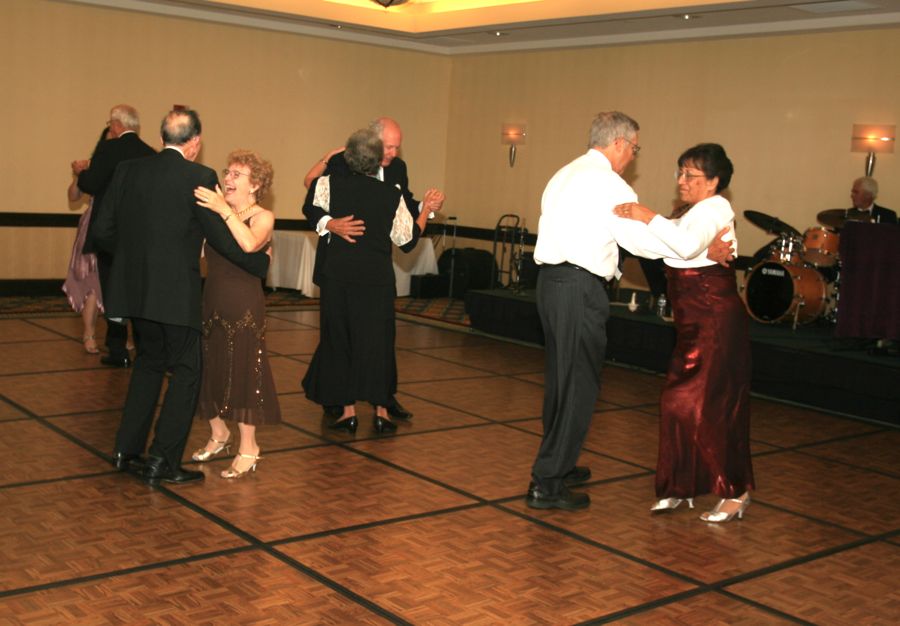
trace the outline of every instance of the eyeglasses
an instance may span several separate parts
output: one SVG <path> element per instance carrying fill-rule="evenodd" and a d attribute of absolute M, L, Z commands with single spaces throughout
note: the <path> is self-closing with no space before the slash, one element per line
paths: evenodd
<path fill-rule="evenodd" d="M 632 154 L 636 156 L 640 151 L 641 150 L 641 146 L 635 143 L 624 137 L 621 138 L 626 142 L 631 145 L 632 149 Z"/>
<path fill-rule="evenodd" d="M 240 177 L 242 175 L 249 176 L 251 175 L 247 173 L 234 170 L 230 170 L 226 168 L 221 171 L 223 178 L 227 178 L 230 176 L 234 178 Z"/>
<path fill-rule="evenodd" d="M 706 174 L 696 174 L 692 173 L 682 170 L 675 170 L 674 175 L 676 181 L 682 178 L 689 180 L 695 178 L 706 178 Z"/>

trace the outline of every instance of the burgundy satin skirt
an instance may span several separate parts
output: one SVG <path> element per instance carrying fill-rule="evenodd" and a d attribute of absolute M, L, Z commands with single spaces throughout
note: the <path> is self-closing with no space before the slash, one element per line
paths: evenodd
<path fill-rule="evenodd" d="M 660 498 L 672 497 L 683 498 L 712 493 L 722 498 L 735 498 L 754 487 L 749 441 L 751 358 L 748 330 L 748 316 L 737 292 L 734 270 L 717 266 L 685 269 L 667 267 L 668 290 L 677 332 L 677 339 L 661 400 L 658 462 L 656 476 L 656 495 Z"/>

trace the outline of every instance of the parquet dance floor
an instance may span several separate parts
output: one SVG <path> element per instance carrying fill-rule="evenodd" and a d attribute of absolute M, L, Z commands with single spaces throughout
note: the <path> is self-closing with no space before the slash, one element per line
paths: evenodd
<path fill-rule="evenodd" d="M 110 467 L 109 458 L 130 371 L 105 368 L 80 346 L 80 319 L 72 316 L 0 319 L 0 624 L 571 624 L 617 622 L 628 624 L 900 624 L 900 433 L 898 429 L 754 398 L 751 434 L 758 489 L 744 519 L 720 526 L 701 522 L 697 514 L 713 505 L 710 496 L 667 515 L 651 516 L 660 376 L 607 365 L 593 423 L 580 463 L 592 467 L 591 508 L 581 512 L 537 511 L 525 507 L 524 496 L 541 429 L 542 350 L 459 331 L 398 320 L 399 400 L 416 415 L 391 437 L 375 434 L 369 407 L 359 406 L 360 427 L 355 436 L 326 430 L 320 409 L 305 399 L 298 385 L 317 342 L 318 311 L 270 311 L 267 338 L 285 422 L 258 432 L 263 457 L 256 473 L 234 482 L 218 478 L 229 456 L 199 466 L 208 478 L 201 484 L 153 488 Z M 203 444 L 209 432 L 205 423 L 195 422 L 186 454 Z"/>

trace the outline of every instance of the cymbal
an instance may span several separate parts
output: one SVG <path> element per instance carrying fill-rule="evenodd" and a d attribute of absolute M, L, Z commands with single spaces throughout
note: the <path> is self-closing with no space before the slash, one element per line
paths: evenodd
<path fill-rule="evenodd" d="M 757 211 L 745 210 L 743 214 L 750 222 L 771 234 L 780 235 L 800 236 L 800 232 L 793 227 L 780 220 L 780 219 Z"/>
<path fill-rule="evenodd" d="M 847 221 L 871 221 L 871 216 L 869 212 L 861 211 L 852 207 L 852 209 L 831 209 L 822 211 L 817 214 L 817 221 L 822 225 L 833 228 L 842 228 Z"/>

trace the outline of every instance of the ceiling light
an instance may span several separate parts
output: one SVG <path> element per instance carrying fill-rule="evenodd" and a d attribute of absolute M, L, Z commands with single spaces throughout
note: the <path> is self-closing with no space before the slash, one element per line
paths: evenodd
<path fill-rule="evenodd" d="M 385 8 L 386 8 L 403 4 L 407 2 L 407 0 L 372 0 L 375 2 Z"/>

